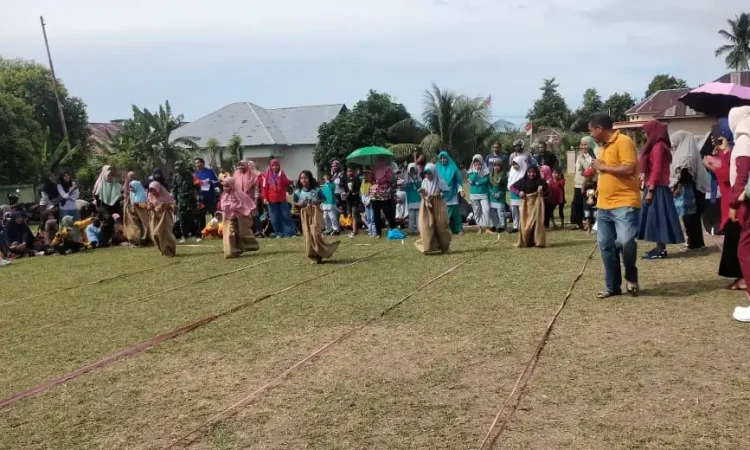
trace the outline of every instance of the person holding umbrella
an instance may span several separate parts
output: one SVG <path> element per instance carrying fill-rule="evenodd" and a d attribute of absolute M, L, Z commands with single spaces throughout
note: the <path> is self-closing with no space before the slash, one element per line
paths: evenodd
<path fill-rule="evenodd" d="M 381 237 L 383 226 L 383 216 L 384 214 L 390 228 L 396 228 L 395 211 L 395 205 L 393 199 L 393 193 L 395 189 L 395 179 L 392 161 L 395 157 L 390 151 L 383 147 L 362 147 L 346 157 L 348 164 L 371 165 L 371 172 L 372 182 L 368 191 L 368 199 L 374 216 L 375 228 L 375 237 Z"/>

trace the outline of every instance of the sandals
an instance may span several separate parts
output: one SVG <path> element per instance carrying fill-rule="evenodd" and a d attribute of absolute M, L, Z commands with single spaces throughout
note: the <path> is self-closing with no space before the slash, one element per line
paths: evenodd
<path fill-rule="evenodd" d="M 729 287 L 728 285 L 728 289 L 734 291 L 742 291 L 746 290 L 746 287 L 741 287 L 740 283 L 745 280 L 741 279 L 737 279 L 737 280 L 733 282 Z"/>

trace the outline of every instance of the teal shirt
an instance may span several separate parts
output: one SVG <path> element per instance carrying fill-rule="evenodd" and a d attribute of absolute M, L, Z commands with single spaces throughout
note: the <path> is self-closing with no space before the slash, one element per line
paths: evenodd
<path fill-rule="evenodd" d="M 298 189 L 294 192 L 294 196 L 293 198 L 295 203 L 304 202 L 309 204 L 314 200 L 326 200 L 321 188 L 315 188 L 311 190 Z"/>
<path fill-rule="evenodd" d="M 322 189 L 325 199 L 324 204 L 331 205 L 335 204 L 335 188 L 336 186 L 334 182 L 330 181 L 323 184 Z"/>
<path fill-rule="evenodd" d="M 485 176 L 480 178 L 478 173 L 470 173 L 468 177 L 470 184 L 470 194 L 479 195 L 483 194 L 488 196 L 489 192 L 489 176 Z"/>
<path fill-rule="evenodd" d="M 421 187 L 421 180 L 415 181 L 407 181 L 406 186 L 407 202 L 409 205 L 416 204 L 418 205 L 421 204 L 421 196 L 419 190 Z"/>

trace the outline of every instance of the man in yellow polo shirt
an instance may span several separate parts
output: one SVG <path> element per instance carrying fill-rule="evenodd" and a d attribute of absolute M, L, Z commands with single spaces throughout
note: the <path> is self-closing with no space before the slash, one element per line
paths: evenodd
<path fill-rule="evenodd" d="M 639 224 L 639 214 L 641 205 L 640 190 L 637 166 L 637 153 L 635 145 L 629 137 L 613 129 L 613 121 L 606 113 L 596 113 L 589 122 L 589 130 L 592 137 L 600 146 L 598 157 L 591 166 L 598 171 L 597 224 L 597 238 L 605 270 L 606 290 L 597 294 L 597 298 L 606 298 L 622 294 L 622 276 L 620 264 L 620 254 L 624 265 L 627 292 L 635 296 L 639 291 L 637 262 L 637 244 L 635 240 Z"/>

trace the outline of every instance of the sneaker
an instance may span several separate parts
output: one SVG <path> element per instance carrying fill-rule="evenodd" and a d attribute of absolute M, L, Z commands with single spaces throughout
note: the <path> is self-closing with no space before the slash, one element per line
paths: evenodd
<path fill-rule="evenodd" d="M 733 316 L 734 319 L 740 322 L 746 323 L 750 323 L 750 307 L 743 307 L 739 306 L 734 309 Z"/>
<path fill-rule="evenodd" d="M 45 256 L 45 252 L 43 251 L 39 251 L 41 252 L 37 252 L 36 255 L 37 256 Z"/>
<path fill-rule="evenodd" d="M 197 238 L 196 241 L 196 243 L 198 243 L 202 242 L 202 239 L 201 238 Z"/>
<path fill-rule="evenodd" d="M 0 259 L 0 267 L 10 265 L 11 263 L 12 262 L 6 259 Z"/>
<path fill-rule="evenodd" d="M 667 251 L 665 250 L 653 249 L 648 252 L 642 256 L 642 259 L 646 260 L 650 260 L 663 259 L 667 257 Z"/>
<path fill-rule="evenodd" d="M 355 234 L 352 232 L 353 233 L 349 233 L 348 236 L 349 238 L 353 238 L 357 235 Z"/>

